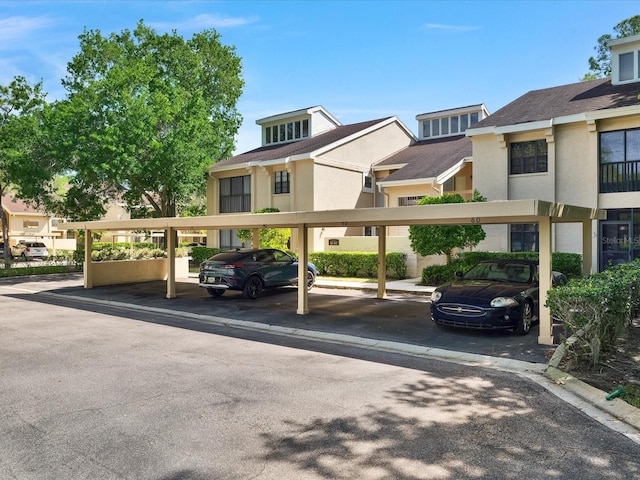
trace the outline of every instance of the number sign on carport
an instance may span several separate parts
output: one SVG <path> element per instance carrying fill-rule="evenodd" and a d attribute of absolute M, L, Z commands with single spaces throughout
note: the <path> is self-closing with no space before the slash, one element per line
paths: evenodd
<path fill-rule="evenodd" d="M 59 227 L 64 229 L 85 230 L 85 253 L 84 288 L 92 288 L 91 231 L 103 231 L 166 230 L 168 240 L 168 261 L 167 298 L 175 298 L 175 232 L 179 230 L 192 229 L 218 230 L 223 229 L 253 229 L 255 245 L 260 228 L 296 228 L 299 262 L 299 278 L 305 278 L 308 259 L 308 229 L 313 228 L 341 226 L 378 226 L 378 298 L 384 298 L 386 289 L 385 280 L 386 227 L 391 226 L 462 224 L 494 224 L 539 223 L 540 319 L 539 343 L 553 345 L 552 321 L 549 309 L 543 304 L 551 284 L 552 223 L 582 223 L 583 274 L 588 275 L 591 271 L 592 231 L 592 221 L 606 219 L 606 212 L 602 210 L 536 200 L 514 200 L 505 201 L 381 208 L 301 212 L 284 212 L 265 214 L 231 214 L 182 218 L 178 217 L 113 221 L 96 221 L 60 223 Z M 309 314 L 308 293 L 303 281 L 298 288 L 298 314 Z"/>

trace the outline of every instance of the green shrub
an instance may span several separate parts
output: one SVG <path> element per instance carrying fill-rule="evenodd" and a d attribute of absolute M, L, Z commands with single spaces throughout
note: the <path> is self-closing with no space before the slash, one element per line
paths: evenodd
<path fill-rule="evenodd" d="M 317 268 L 320 275 L 324 275 L 344 277 L 358 277 L 369 278 L 377 276 L 378 264 L 378 254 L 375 252 L 313 252 L 309 254 L 309 259 Z M 392 278 L 406 278 L 407 271 L 406 266 L 406 255 L 402 253 L 394 252 L 386 254 L 386 275 Z"/>
<path fill-rule="evenodd" d="M 136 242 L 132 243 L 128 242 L 93 242 L 92 247 L 92 251 L 107 249 L 117 250 L 120 249 L 128 249 L 132 248 L 137 249 L 141 249 L 145 248 L 150 249 L 156 248 L 156 244 L 152 242 Z"/>
<path fill-rule="evenodd" d="M 630 324 L 631 319 L 638 315 L 640 308 L 640 261 L 636 261 L 619 265 L 581 279 L 573 279 L 566 285 L 551 289 L 547 294 L 546 305 L 550 308 L 553 318 L 564 323 L 565 333 L 568 338 L 578 332 L 577 340 L 568 347 L 568 352 L 576 362 L 587 360 L 594 365 L 598 362 L 601 353 L 611 349 L 620 335 Z"/>
<path fill-rule="evenodd" d="M 435 265 L 424 268 L 422 272 L 421 282 L 423 285 L 434 286 L 438 286 L 451 281 L 455 280 L 455 271 L 462 270 L 463 266 L 459 261 L 452 261 L 452 263 L 448 265 Z"/>
<path fill-rule="evenodd" d="M 496 252 L 474 251 L 472 252 L 462 252 L 458 254 L 457 258 L 465 268 L 461 269 L 465 271 L 481 261 L 499 258 L 506 258 L 525 259 L 539 261 L 539 256 L 538 252 Z M 581 254 L 561 252 L 552 252 L 552 270 L 564 273 L 569 279 L 582 277 L 582 258 Z"/>
<path fill-rule="evenodd" d="M 219 248 L 203 247 L 193 247 L 191 252 L 192 262 L 198 265 L 212 256 L 215 255 L 221 251 Z"/>
<path fill-rule="evenodd" d="M 538 252 L 498 252 L 474 251 L 472 252 L 461 252 L 455 257 L 454 257 L 449 265 L 443 266 L 439 265 L 427 267 L 422 271 L 422 282 L 426 285 L 437 286 L 455 279 L 455 271 L 461 271 L 464 273 L 479 262 L 499 258 L 525 259 L 538 261 L 539 257 Z M 581 277 L 582 267 L 581 255 L 572 253 L 554 252 L 552 255 L 552 270 L 564 273 L 569 279 Z"/>

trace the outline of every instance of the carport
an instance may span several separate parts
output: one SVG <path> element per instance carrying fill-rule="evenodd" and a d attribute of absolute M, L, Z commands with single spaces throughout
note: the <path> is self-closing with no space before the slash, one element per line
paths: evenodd
<path fill-rule="evenodd" d="M 109 221 L 68 222 L 59 224 L 59 228 L 85 231 L 85 251 L 84 288 L 93 288 L 92 236 L 91 231 L 109 231 L 164 230 L 167 234 L 168 273 L 166 298 L 176 298 L 175 277 L 175 231 L 193 229 L 217 230 L 224 229 L 251 229 L 253 233 L 253 244 L 258 246 L 260 228 L 291 228 L 296 236 L 299 260 L 299 278 L 305 278 L 308 259 L 308 232 L 310 228 L 331 227 L 378 226 L 378 281 L 377 298 L 384 298 L 386 290 L 386 230 L 388 226 L 475 224 L 482 225 L 520 223 L 537 223 L 539 227 L 539 252 L 540 298 L 545 299 L 551 284 L 552 223 L 582 223 L 582 240 L 583 274 L 588 275 L 591 271 L 592 221 L 606 219 L 606 211 L 539 200 L 512 200 L 487 202 L 399 207 L 258 214 L 231 214 L 196 217 L 178 217 Z M 541 302 L 539 344 L 553 345 L 552 321 L 549 309 Z M 308 292 L 304 285 L 298 291 L 297 314 L 309 314 Z"/>

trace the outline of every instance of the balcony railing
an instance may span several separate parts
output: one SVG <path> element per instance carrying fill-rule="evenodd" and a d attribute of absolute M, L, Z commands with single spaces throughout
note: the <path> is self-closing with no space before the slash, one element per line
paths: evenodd
<path fill-rule="evenodd" d="M 604 163 L 600 165 L 600 193 L 630 192 L 635 191 L 640 191 L 640 161 L 629 161 L 623 162 Z"/>

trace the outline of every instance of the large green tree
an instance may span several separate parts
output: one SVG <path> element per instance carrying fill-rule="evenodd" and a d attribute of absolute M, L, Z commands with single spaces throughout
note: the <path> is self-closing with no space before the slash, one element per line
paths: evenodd
<path fill-rule="evenodd" d="M 0 221 L 2 225 L 2 240 L 5 244 L 4 257 L 6 262 L 9 256 L 9 238 L 8 223 L 2 203 L 2 197 L 9 194 L 33 203 L 40 203 L 43 198 L 48 195 L 56 166 L 55 162 L 48 161 L 38 148 L 42 134 L 43 111 L 45 94 L 40 83 L 31 86 L 24 77 L 17 76 L 7 85 L 0 85 Z"/>
<path fill-rule="evenodd" d="M 64 200 L 57 205 L 60 212 L 71 219 L 95 219 L 103 214 L 107 203 L 117 197 L 122 197 L 135 212 L 149 212 L 154 216 L 172 216 L 195 195 L 204 191 L 209 165 L 231 155 L 241 118 L 235 107 L 244 85 L 241 75 L 241 59 L 236 55 L 234 47 L 221 45 L 218 33 L 212 29 L 196 34 L 186 41 L 174 31 L 170 34 L 158 34 L 140 21 L 133 32 L 127 30 L 105 37 L 98 31 L 84 31 L 80 38 L 80 51 L 67 66 L 68 76 L 62 81 L 68 96 L 55 104 L 49 121 L 52 156 L 68 162 L 69 188 Z"/>
<path fill-rule="evenodd" d="M 417 225 L 409 227 L 409 239 L 413 251 L 423 256 L 442 254 L 446 255 L 449 264 L 454 249 L 475 246 L 487 236 L 480 225 Z M 456 203 L 465 203 L 464 198 L 458 194 L 445 194 L 437 197 L 425 197 L 419 201 L 419 205 L 434 205 Z M 478 192 L 474 191 L 472 202 L 487 201 Z"/>
<path fill-rule="evenodd" d="M 618 23 L 613 29 L 614 35 L 608 34 L 604 34 L 597 39 L 597 46 L 593 48 L 596 52 L 596 56 L 589 57 L 589 72 L 583 78 L 583 80 L 589 80 L 611 76 L 611 55 L 608 43 L 613 39 L 625 37 L 640 34 L 640 15 L 636 15 Z"/>

